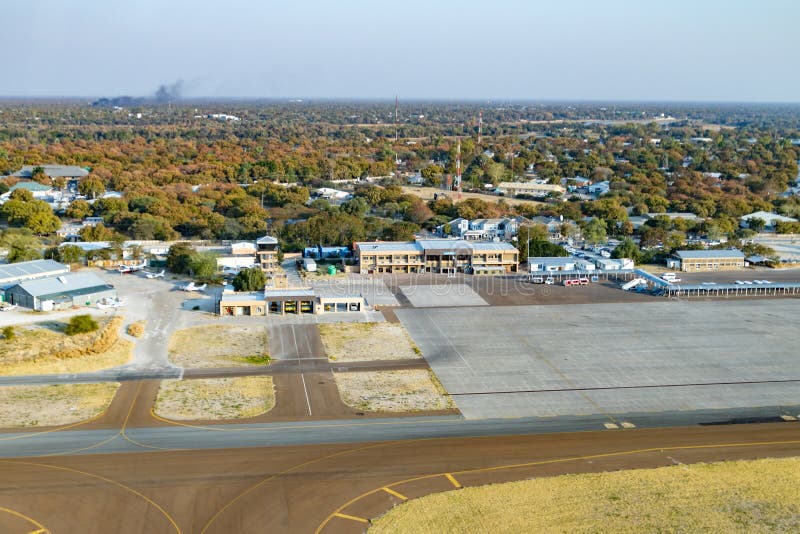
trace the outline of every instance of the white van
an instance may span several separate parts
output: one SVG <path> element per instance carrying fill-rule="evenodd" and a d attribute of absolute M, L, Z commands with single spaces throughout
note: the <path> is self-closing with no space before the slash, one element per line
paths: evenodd
<path fill-rule="evenodd" d="M 672 272 L 666 272 L 661 275 L 662 280 L 663 280 L 670 283 L 679 282 L 681 281 L 681 279 L 677 277 L 676 273 Z"/>

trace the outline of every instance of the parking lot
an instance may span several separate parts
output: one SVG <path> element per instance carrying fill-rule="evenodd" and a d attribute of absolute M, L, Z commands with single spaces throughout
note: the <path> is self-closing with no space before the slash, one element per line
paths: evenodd
<path fill-rule="evenodd" d="M 797 357 L 796 341 L 800 326 L 800 301 L 793 299 L 687 302 L 654 299 L 650 302 L 605 304 L 431 309 L 400 309 L 395 311 L 462 412 L 467 418 L 625 413 L 787 405 L 800 405 L 800 361 Z"/>
<path fill-rule="evenodd" d="M 462 283 L 454 283 L 452 284 L 416 285 L 401 286 L 399 289 L 403 294 L 411 303 L 415 308 L 434 307 L 471 306 L 484 306 L 488 303 L 476 293 L 473 290 L 469 285 Z"/>

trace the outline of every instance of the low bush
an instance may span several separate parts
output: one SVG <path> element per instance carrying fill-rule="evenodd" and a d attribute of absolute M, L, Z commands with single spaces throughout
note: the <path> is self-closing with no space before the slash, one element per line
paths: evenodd
<path fill-rule="evenodd" d="M 3 338 L 7 341 L 14 339 L 15 335 L 16 335 L 13 326 L 6 326 L 2 328 L 2 332 Z"/>
<path fill-rule="evenodd" d="M 98 330 L 98 323 L 88 314 L 73 316 L 70 320 L 65 329 L 65 334 L 70 336 L 78 334 L 92 332 Z"/>

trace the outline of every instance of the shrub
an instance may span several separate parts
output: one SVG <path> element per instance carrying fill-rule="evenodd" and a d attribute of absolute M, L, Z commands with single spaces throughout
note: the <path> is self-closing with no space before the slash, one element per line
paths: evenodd
<path fill-rule="evenodd" d="M 266 282 L 266 277 L 259 267 L 241 269 L 238 274 L 233 278 L 232 285 L 236 291 L 259 291 L 264 289 Z"/>
<path fill-rule="evenodd" d="M 6 326 L 2 328 L 2 334 L 5 340 L 8 341 L 12 340 L 15 336 L 15 332 L 13 326 Z"/>
<path fill-rule="evenodd" d="M 98 324 L 90 315 L 87 314 L 83 315 L 78 315 L 71 318 L 65 330 L 65 334 L 69 335 L 73 335 L 90 332 L 94 331 L 98 329 Z"/>
<path fill-rule="evenodd" d="M 127 333 L 132 336 L 137 338 L 141 337 L 144 333 L 144 324 L 141 320 L 130 324 L 127 328 Z"/>

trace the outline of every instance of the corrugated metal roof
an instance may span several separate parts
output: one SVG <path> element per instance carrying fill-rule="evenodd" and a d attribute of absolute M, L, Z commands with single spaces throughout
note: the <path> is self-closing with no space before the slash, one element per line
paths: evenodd
<path fill-rule="evenodd" d="M 265 300 L 264 294 L 259 292 L 238 292 L 236 293 L 223 293 L 220 299 L 220 302 L 240 302 L 261 301 Z"/>
<path fill-rule="evenodd" d="M 740 251 L 735 249 L 727 249 L 725 250 L 691 250 L 677 251 L 675 254 L 682 259 L 703 259 L 726 258 L 744 258 L 744 254 Z"/>
<path fill-rule="evenodd" d="M 576 259 L 572 257 L 529 257 L 526 262 L 530 265 L 559 266 L 575 265 Z"/>
<path fill-rule="evenodd" d="M 727 290 L 752 290 L 760 288 L 770 288 L 783 289 L 800 288 L 800 282 L 772 282 L 764 284 L 742 284 L 720 283 L 680 284 L 673 284 L 668 288 L 673 291 L 689 291 L 704 290 L 708 291 Z"/>
<path fill-rule="evenodd" d="M 406 251 L 415 252 L 421 252 L 422 250 L 421 246 L 415 242 L 357 242 L 356 245 L 361 252 L 368 252 L 372 251 L 383 252 L 402 252 Z"/>
<path fill-rule="evenodd" d="M 83 177 L 88 175 L 89 173 L 86 169 L 76 166 L 61 165 L 53 164 L 36 165 L 31 165 L 23 166 L 20 170 L 12 174 L 11 176 L 18 177 L 31 177 L 33 170 L 37 167 L 41 167 L 46 175 L 50 177 Z"/>
<path fill-rule="evenodd" d="M 44 192 L 53 190 L 53 187 L 36 182 L 32 181 L 20 181 L 9 189 L 9 193 L 19 189 L 24 189 L 33 192 Z"/>
<path fill-rule="evenodd" d="M 48 296 L 58 294 L 62 294 L 75 291 L 81 291 L 92 288 L 102 289 L 103 288 L 110 289 L 114 287 L 107 283 L 96 275 L 92 273 L 70 273 L 55 277 L 51 277 L 21 282 L 13 287 L 19 287 L 32 296 L 37 297 Z"/>
<path fill-rule="evenodd" d="M 12 279 L 36 275 L 44 275 L 48 273 L 61 272 L 68 271 L 68 266 L 53 260 L 33 260 L 11 264 L 0 265 L 0 280 Z"/>
<path fill-rule="evenodd" d="M 264 291 L 264 298 L 277 297 L 314 297 L 315 293 L 313 289 L 307 288 L 290 288 L 288 289 L 268 289 Z"/>
<path fill-rule="evenodd" d="M 491 250 L 496 250 L 514 251 L 518 250 L 509 243 L 500 241 L 486 241 L 480 242 L 464 240 L 436 239 L 428 239 L 424 240 L 418 240 L 417 242 L 424 250 L 480 250 L 484 251 Z"/>

